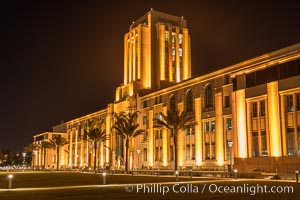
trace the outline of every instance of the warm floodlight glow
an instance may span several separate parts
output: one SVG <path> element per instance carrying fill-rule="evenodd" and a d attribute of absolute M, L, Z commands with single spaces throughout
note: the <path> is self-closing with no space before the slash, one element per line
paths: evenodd
<path fill-rule="evenodd" d="M 201 166 L 202 162 L 202 150 L 201 152 L 202 146 L 202 138 L 200 129 L 201 131 L 202 129 L 201 116 L 201 98 L 195 98 L 195 110 L 200 111 L 200 112 L 195 112 L 195 118 L 196 122 L 200 122 L 195 125 L 195 139 L 196 153 L 197 163 L 196 161 L 197 166 Z"/>
<path fill-rule="evenodd" d="M 216 156 L 218 165 L 221 166 L 223 165 L 224 157 L 224 151 L 223 144 L 224 146 L 223 137 L 223 117 L 222 112 L 223 108 L 222 99 L 222 93 L 217 93 L 215 96 L 216 103 L 215 107 L 216 105 Z"/>
<path fill-rule="evenodd" d="M 9 179 L 12 179 L 13 177 L 12 173 L 11 175 L 10 173 L 8 176 Z"/>
<path fill-rule="evenodd" d="M 276 82 L 272 82 L 267 84 L 268 100 L 269 123 L 270 139 L 270 144 L 271 156 L 273 157 L 277 157 L 281 156 L 281 144 L 280 125 L 279 107 L 278 96 L 278 83 Z"/>
<path fill-rule="evenodd" d="M 237 116 L 237 127 L 238 151 L 238 157 L 242 158 L 246 158 L 247 156 L 247 146 L 246 127 L 246 118 L 245 99 L 245 90 L 239 90 L 237 91 L 236 92 L 236 98 Z"/>
<path fill-rule="evenodd" d="M 148 145 L 149 153 L 149 166 L 152 167 L 153 165 L 153 145 L 154 147 L 153 142 L 154 138 L 153 129 L 153 110 L 152 110 L 150 111 L 149 112 L 149 128 L 150 126 L 149 131 L 149 147 Z"/>
<path fill-rule="evenodd" d="M 103 176 L 105 177 L 107 175 L 106 172 L 103 172 L 102 175 Z"/>

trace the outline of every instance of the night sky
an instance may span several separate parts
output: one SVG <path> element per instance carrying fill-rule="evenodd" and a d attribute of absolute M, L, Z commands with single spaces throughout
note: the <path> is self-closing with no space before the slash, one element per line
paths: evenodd
<path fill-rule="evenodd" d="M 21 0 L 12 5 L 2 4 L 1 19 L 1 83 L 0 114 L 1 118 L 0 137 L 0 149 L 9 149 L 15 151 L 22 151 L 24 146 L 33 141 L 33 135 L 52 130 L 52 126 L 59 124 L 62 120 L 67 121 L 104 108 L 114 99 L 115 88 L 123 82 L 123 36 L 129 29 L 129 25 L 152 8 L 156 10 L 184 17 L 187 21 L 191 37 L 192 63 L 192 72 L 193 76 L 209 72 L 300 42 L 300 5 L 295 1 L 218 1 L 206 0 L 195 4 L 195 1 L 110 1 L 104 4 L 99 1 L 25 1 Z"/>

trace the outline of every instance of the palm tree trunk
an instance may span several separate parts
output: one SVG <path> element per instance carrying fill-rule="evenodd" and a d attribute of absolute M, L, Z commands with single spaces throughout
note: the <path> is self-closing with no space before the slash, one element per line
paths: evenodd
<path fill-rule="evenodd" d="M 126 147 L 126 153 L 125 168 L 125 172 L 128 173 L 128 157 L 129 153 L 128 155 L 129 147 L 129 140 L 127 137 L 126 141 L 126 145 L 125 143 Z"/>
<path fill-rule="evenodd" d="M 57 163 L 56 170 L 59 171 L 59 154 L 60 152 L 59 147 L 58 145 L 56 151 L 57 149 L 57 162 L 56 165 Z"/>
<path fill-rule="evenodd" d="M 94 143 L 94 173 L 96 173 L 96 169 L 97 159 L 97 144 L 95 140 Z"/>
<path fill-rule="evenodd" d="M 178 135 L 176 131 L 174 131 L 173 136 L 174 141 L 175 153 L 175 159 L 174 163 L 175 167 L 174 166 L 176 172 L 178 169 L 178 152 L 177 154 L 178 150 Z"/>

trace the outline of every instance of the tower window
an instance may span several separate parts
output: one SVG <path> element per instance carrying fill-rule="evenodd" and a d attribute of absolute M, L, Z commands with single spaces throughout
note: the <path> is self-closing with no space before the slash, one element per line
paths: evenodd
<path fill-rule="evenodd" d="M 172 112 L 176 111 L 176 100 L 174 95 L 172 95 L 170 99 L 170 111 L 174 111 Z"/>
<path fill-rule="evenodd" d="M 205 98 L 204 107 L 207 108 L 213 107 L 213 93 L 212 89 L 211 84 L 210 84 L 206 86 L 205 91 Z"/>
<path fill-rule="evenodd" d="M 189 90 L 186 94 L 186 100 L 185 98 L 186 102 L 186 112 L 194 111 L 193 110 L 193 95 L 191 90 Z"/>

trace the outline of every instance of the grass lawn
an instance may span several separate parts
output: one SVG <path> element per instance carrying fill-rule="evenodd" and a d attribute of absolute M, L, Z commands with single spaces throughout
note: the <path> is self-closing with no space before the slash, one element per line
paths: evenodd
<path fill-rule="evenodd" d="M 66 189 L 62 188 L 53 190 L 49 189 L 41 190 L 15 190 L 5 191 L 2 189 L 8 187 L 7 173 L 0 173 L 0 199 L 11 200 L 17 199 L 28 200 L 48 200 L 65 199 L 79 200 L 107 199 L 109 200 L 120 199 L 179 199 L 262 199 L 266 200 L 277 199 L 300 199 L 300 183 L 296 183 L 272 181 L 263 180 L 259 181 L 243 180 L 244 181 L 220 180 L 198 179 L 192 179 L 193 182 L 192 183 L 180 182 L 174 188 L 174 183 L 163 184 L 159 182 L 175 182 L 175 177 L 148 177 L 121 175 L 107 176 L 107 184 L 114 184 L 114 186 L 101 186 L 102 182 L 102 177 L 98 174 L 85 174 L 69 172 L 52 172 L 48 173 L 38 172 L 33 173 L 14 173 L 13 188 L 38 188 L 45 187 L 85 185 L 94 185 L 90 187 Z M 244 186 L 253 187 L 258 185 L 262 186 L 266 185 L 269 190 L 273 186 L 279 186 L 279 188 L 286 186 L 293 186 L 293 194 L 283 193 L 279 194 L 269 193 L 250 195 L 251 191 L 243 194 L 231 192 L 226 193 L 223 187 L 240 187 Z M 180 177 L 180 181 L 189 181 L 190 179 Z M 158 184 L 146 185 L 144 186 L 142 183 L 156 183 Z M 162 191 L 167 189 L 170 190 L 163 195 Z M 221 188 L 220 192 L 216 191 L 216 187 Z M 202 181 L 197 183 L 193 181 Z M 124 188 L 127 183 L 128 187 Z M 140 187 L 139 191 L 136 187 Z"/>

